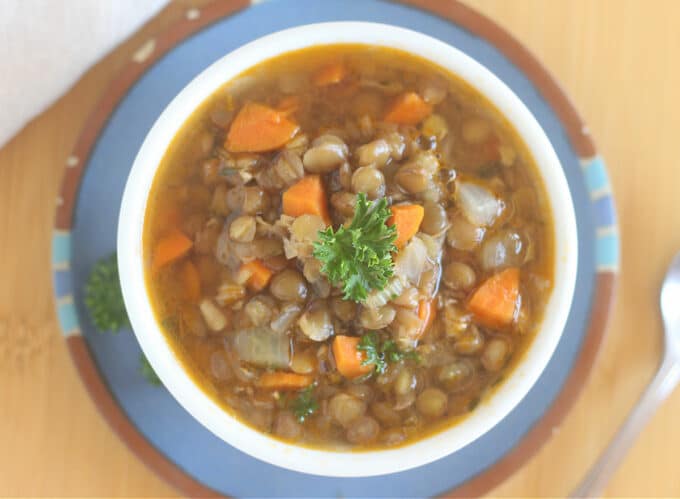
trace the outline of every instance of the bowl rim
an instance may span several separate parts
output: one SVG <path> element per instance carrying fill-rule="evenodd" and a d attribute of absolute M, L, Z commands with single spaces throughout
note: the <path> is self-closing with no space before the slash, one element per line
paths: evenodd
<path fill-rule="evenodd" d="M 504 418 L 525 396 L 537 380 L 552 356 L 566 324 L 574 289 L 578 256 L 578 244 L 573 203 L 562 167 L 549 140 L 532 114 L 514 93 L 489 70 L 456 48 L 419 32 L 385 24 L 365 22 L 330 22 L 294 27 L 262 37 L 227 54 L 203 71 L 178 94 L 161 114 L 147 135 L 138 153 L 127 181 L 119 215 L 118 256 L 121 286 L 133 329 L 145 354 L 168 390 L 192 416 L 221 439 L 242 451 L 263 461 L 295 471 L 326 476 L 351 477 L 372 476 L 402 471 L 429 463 L 452 453 L 483 435 Z M 555 231 L 556 273 L 554 289 L 547 306 L 541 327 L 520 362 L 491 398 L 482 402 L 469 417 L 449 428 L 402 447 L 361 452 L 346 452 L 314 449 L 286 443 L 254 430 L 226 412 L 198 387 L 179 362 L 155 318 L 147 295 L 142 258 L 142 232 L 148 194 L 158 166 L 170 142 L 192 112 L 219 87 L 248 68 L 273 57 L 304 47 L 341 43 L 376 45 L 400 49 L 427 59 L 466 81 L 493 103 L 515 128 L 536 161 L 547 191 L 553 214 Z"/>

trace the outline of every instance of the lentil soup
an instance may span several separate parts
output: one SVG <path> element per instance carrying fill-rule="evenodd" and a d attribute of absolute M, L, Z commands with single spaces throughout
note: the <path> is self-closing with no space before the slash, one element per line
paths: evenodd
<path fill-rule="evenodd" d="M 329 449 L 370 449 L 391 447 L 414 441 L 449 426 L 472 411 L 513 368 L 538 328 L 552 288 L 554 261 L 552 214 L 533 159 L 507 120 L 477 90 L 428 61 L 397 50 L 360 45 L 333 45 L 304 49 L 267 60 L 224 85 L 192 114 L 170 145 L 156 175 L 147 206 L 144 231 L 144 252 L 147 286 L 158 322 L 192 378 L 224 409 L 258 430 L 296 444 Z"/>

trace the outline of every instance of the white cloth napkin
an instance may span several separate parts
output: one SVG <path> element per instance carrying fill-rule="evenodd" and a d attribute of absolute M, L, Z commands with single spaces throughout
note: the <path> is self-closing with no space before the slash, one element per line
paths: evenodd
<path fill-rule="evenodd" d="M 131 34 L 166 4 L 167 0 L 0 0 L 0 147 L 25 125 L 31 119 L 41 112 L 72 86 L 86 69 Z"/>

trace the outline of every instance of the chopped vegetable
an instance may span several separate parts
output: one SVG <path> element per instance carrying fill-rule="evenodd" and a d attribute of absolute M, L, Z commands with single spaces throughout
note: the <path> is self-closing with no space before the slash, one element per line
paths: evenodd
<path fill-rule="evenodd" d="M 396 227 L 397 236 L 394 243 L 397 248 L 403 247 L 418 231 L 424 216 L 424 210 L 423 206 L 415 204 L 405 204 L 390 207 L 392 215 L 389 219 L 387 223 Z"/>
<path fill-rule="evenodd" d="M 262 261 L 257 259 L 241 265 L 241 271 L 248 273 L 249 276 L 246 281 L 247 286 L 254 291 L 262 291 L 269 283 L 273 274 L 272 270 L 265 266 Z"/>
<path fill-rule="evenodd" d="M 169 264 L 177 260 L 187 254 L 194 244 L 187 236 L 176 228 L 169 231 L 165 236 L 160 238 L 156 244 L 153 252 L 152 263 L 152 271 L 155 272 L 164 266 Z"/>
<path fill-rule="evenodd" d="M 193 303 L 197 303 L 201 297 L 201 285 L 200 276 L 196 267 L 191 261 L 186 261 L 182 266 L 179 273 L 184 295 L 186 299 Z"/>
<path fill-rule="evenodd" d="M 373 366 L 365 363 L 366 359 L 366 354 L 358 349 L 360 338 L 356 337 L 338 335 L 333 338 L 332 349 L 337 369 L 344 377 L 352 379 L 368 374 L 373 370 Z"/>
<path fill-rule="evenodd" d="M 119 280 L 116 253 L 96 262 L 92 268 L 85 286 L 84 297 L 85 304 L 88 309 L 92 322 L 99 331 L 110 331 L 115 332 L 129 325 L 129 319 L 126 312 Z"/>
<path fill-rule="evenodd" d="M 139 359 L 139 371 L 144 378 L 153 386 L 161 386 L 162 384 L 160 379 L 149 362 L 145 355 L 142 352 Z"/>
<path fill-rule="evenodd" d="M 347 68 L 343 63 L 338 61 L 327 65 L 319 69 L 313 76 L 313 83 L 317 86 L 326 86 L 339 83 L 347 76 Z"/>
<path fill-rule="evenodd" d="M 328 202 L 324 186 L 319 175 L 307 175 L 290 187 L 283 193 L 282 200 L 282 209 L 284 214 L 295 217 L 306 214 L 321 216 L 326 224 L 330 226 L 330 219 L 328 211 Z"/>
<path fill-rule="evenodd" d="M 409 125 L 416 125 L 432 113 L 432 106 L 426 102 L 415 92 L 407 92 L 397 97 L 392 104 L 384 119 L 387 122 Z"/>
<path fill-rule="evenodd" d="M 390 301 L 401 295 L 405 287 L 405 281 L 400 275 L 394 275 L 382 290 L 372 290 L 364 301 L 362 306 L 369 308 L 378 308 L 384 306 Z"/>
<path fill-rule="evenodd" d="M 433 322 L 436 316 L 436 310 L 433 300 L 420 300 L 418 308 L 418 317 L 422 322 L 422 326 L 420 332 L 421 336 Z"/>
<path fill-rule="evenodd" d="M 428 257 L 427 248 L 423 242 L 419 237 L 414 237 L 407 245 L 398 252 L 394 258 L 394 271 L 396 275 L 416 286 L 418 285 L 425 267 Z"/>
<path fill-rule="evenodd" d="M 489 327 L 501 327 L 510 325 L 514 321 L 519 295 L 519 286 L 520 270 L 516 268 L 509 268 L 488 278 L 474 293 L 468 303 L 468 308 L 479 322 Z"/>
<path fill-rule="evenodd" d="M 257 327 L 239 330 L 233 333 L 233 344 L 240 360 L 262 367 L 269 367 L 282 369 L 288 368 L 290 361 L 290 341 L 287 335 L 278 333 L 267 327 Z"/>
<path fill-rule="evenodd" d="M 310 385 L 298 394 L 297 398 L 292 401 L 291 408 L 298 422 L 303 423 L 307 418 L 315 413 L 318 409 L 318 403 L 313 395 L 314 385 Z"/>
<path fill-rule="evenodd" d="M 277 371 L 275 372 L 266 372 L 262 374 L 259 380 L 259 386 L 264 389 L 279 390 L 298 390 L 310 386 L 314 380 L 314 376 Z"/>
<path fill-rule="evenodd" d="M 455 198 L 457 204 L 468 221 L 474 225 L 479 227 L 492 225 L 503 210 L 503 202 L 497 197 L 490 190 L 483 186 L 473 182 L 464 182 L 462 181 L 457 183 L 456 187 Z"/>
<path fill-rule="evenodd" d="M 379 201 L 368 202 L 364 193 L 358 193 L 354 217 L 349 227 L 341 226 L 336 231 L 331 227 L 320 233 L 319 240 L 314 243 L 314 256 L 322 262 L 322 271 L 333 285 L 342 285 L 345 299 L 357 301 L 366 300 L 369 291 L 383 289 L 393 274 L 393 264 L 391 254 L 395 249 L 396 227 L 385 224 L 390 215 L 386 200 L 382 197 Z"/>
<path fill-rule="evenodd" d="M 379 375 L 386 371 L 388 363 L 394 363 L 408 358 L 419 359 L 418 354 L 414 351 L 401 351 L 395 342 L 389 339 L 382 341 L 379 335 L 376 332 L 372 331 L 363 335 L 358 343 L 357 350 L 364 352 L 365 358 L 362 363 L 363 366 L 373 366 L 375 370 Z"/>
<path fill-rule="evenodd" d="M 241 109 L 231 124 L 224 146 L 230 152 L 264 152 L 277 149 L 285 145 L 299 131 L 299 126 L 287 118 L 286 114 L 261 104 L 248 102 Z"/>

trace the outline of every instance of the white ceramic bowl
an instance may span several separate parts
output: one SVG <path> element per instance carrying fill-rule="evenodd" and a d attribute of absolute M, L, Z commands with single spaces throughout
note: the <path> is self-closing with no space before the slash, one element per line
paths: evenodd
<path fill-rule="evenodd" d="M 127 182 L 120 213 L 118 235 L 118 261 L 122 288 L 131 323 L 142 349 L 165 386 L 189 413 L 221 439 L 244 452 L 269 463 L 297 471 L 320 475 L 357 477 L 392 473 L 423 465 L 452 453 L 480 437 L 505 417 L 525 396 L 542 373 L 552 355 L 564 329 L 574 292 L 577 263 L 577 233 L 572 201 L 560 162 L 548 139 L 533 115 L 510 89 L 487 69 L 468 56 L 449 45 L 420 33 L 388 25 L 356 22 L 339 22 L 301 26 L 263 37 L 226 55 L 201 73 L 174 98 L 150 130 L 136 158 Z M 515 127 L 527 145 L 537 164 L 545 184 L 555 220 L 556 261 L 554 290 L 548 302 L 540 329 L 520 363 L 493 396 L 479 405 L 471 415 L 455 426 L 430 437 L 396 449 L 354 453 L 314 450 L 281 442 L 252 429 L 228 414 L 207 396 L 190 378 L 175 355 L 154 316 L 146 290 L 142 257 L 142 233 L 148 195 L 157 168 L 170 142 L 193 111 L 220 86 L 256 64 L 283 53 L 310 46 L 337 43 L 360 43 L 400 49 L 432 61 L 467 81 L 489 99 Z"/>

